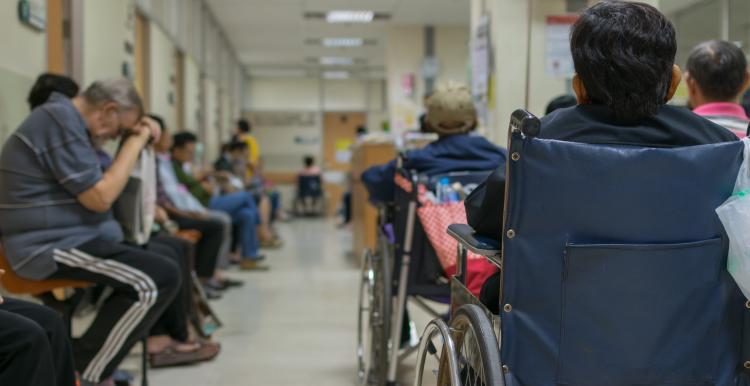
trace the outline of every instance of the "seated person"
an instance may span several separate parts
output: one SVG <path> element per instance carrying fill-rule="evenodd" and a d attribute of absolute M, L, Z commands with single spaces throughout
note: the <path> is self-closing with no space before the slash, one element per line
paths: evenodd
<path fill-rule="evenodd" d="M 45 104 L 37 107 L 6 142 L 0 156 L 0 230 L 8 261 L 18 275 L 31 280 L 54 279 L 81 280 L 108 286 L 114 291 L 103 303 L 90 327 L 75 343 L 74 358 L 84 386 L 108 379 L 136 342 L 148 332 L 172 301 L 180 285 L 177 265 L 162 256 L 122 244 L 123 234 L 109 209 L 124 188 L 140 152 L 153 137 L 158 137 L 158 128 L 149 120 L 143 118 L 142 102 L 131 82 L 123 79 L 95 81 L 82 94 L 71 99 L 62 94 L 53 93 Z M 92 138 L 114 138 L 126 135 L 117 157 L 107 172 L 101 173 Z"/>
<path fill-rule="evenodd" d="M 67 327 L 58 313 L 50 308 L 19 300 L 0 297 L 0 358 L 0 385 L 53 386 L 72 386 L 76 384 L 76 378 L 72 350 Z M 4 271 L 0 270 L 0 276 Z"/>
<path fill-rule="evenodd" d="M 31 110 L 45 103 L 53 92 L 58 92 L 70 98 L 75 97 L 79 92 L 79 85 L 72 79 L 65 76 L 49 73 L 45 73 L 38 76 L 27 97 L 27 101 Z"/>
<path fill-rule="evenodd" d="M 740 99 L 750 83 L 750 75 L 748 71 L 746 57 L 742 50 L 734 44 L 726 41 L 713 40 L 697 45 L 691 52 L 687 61 L 687 71 L 685 78 L 689 94 L 688 104 L 694 112 L 731 131 L 741 138 L 746 136 L 750 120 L 744 109 L 739 103 Z"/>
<path fill-rule="evenodd" d="M 585 11 L 573 27 L 571 34 L 571 50 L 576 72 L 573 82 L 573 88 L 578 100 L 578 106 L 558 110 L 541 119 L 541 138 L 596 144 L 648 147 L 678 147 L 738 140 L 736 136 L 727 130 L 684 109 L 666 104 L 672 97 L 681 79 L 681 71 L 674 63 L 677 44 L 673 25 L 654 7 L 641 3 L 619 2 L 601 2 Z M 500 241 L 505 189 L 505 169 L 498 169 L 468 197 L 465 203 L 469 223 L 477 233 Z M 500 274 L 489 278 L 482 289 L 481 301 L 494 312 L 498 313 Z"/>
<path fill-rule="evenodd" d="M 439 139 L 420 149 L 410 151 L 405 154 L 403 168 L 430 175 L 435 175 L 455 171 L 476 171 L 493 170 L 505 162 L 505 150 L 491 143 L 483 137 L 469 134 L 477 126 L 477 118 L 471 94 L 467 87 L 457 83 L 450 82 L 438 87 L 427 101 L 427 113 L 426 120 L 432 131 L 439 135 Z M 370 200 L 376 202 L 391 202 L 394 196 L 396 161 L 394 160 L 384 165 L 371 167 L 363 173 L 362 179 L 370 195 Z"/>
<path fill-rule="evenodd" d="M 207 177 L 201 181 L 185 170 L 185 166 L 193 161 L 197 139 L 192 133 L 186 132 L 174 134 L 171 152 L 172 168 L 177 179 L 203 206 L 229 214 L 232 218 L 233 224 L 237 229 L 241 248 L 242 258 L 240 262 L 240 268 L 247 270 L 267 270 L 268 266 L 261 263 L 264 258 L 258 251 L 259 246 L 258 233 L 261 233 L 261 237 L 273 237 L 262 231 L 260 217 L 252 194 L 242 191 L 225 195 L 213 194 L 214 187 Z"/>
<path fill-rule="evenodd" d="M 164 161 L 172 144 L 172 138 L 162 118 L 154 114 L 148 114 L 162 129 L 162 137 L 153 145 L 157 155 L 157 204 L 166 212 L 163 217 L 176 223 L 180 229 L 187 229 L 199 231 L 201 236 L 196 245 L 194 268 L 199 279 L 204 286 L 204 290 L 209 298 L 220 298 L 218 291 L 226 289 L 231 286 L 240 286 L 242 282 L 223 278 L 217 269 L 218 260 L 224 255 L 228 253 L 231 243 L 231 218 L 222 212 L 213 213 L 213 216 L 194 198 L 186 190 L 176 186 L 165 187 L 165 184 L 175 184 L 176 180 L 169 160 Z"/>
<path fill-rule="evenodd" d="M 317 212 L 315 208 L 319 208 L 322 201 L 321 170 L 316 166 L 314 157 L 310 155 L 306 155 L 303 159 L 304 168 L 298 173 L 297 184 L 297 200 L 298 211 L 301 204 L 301 213 L 305 214 L 309 214 Z"/>

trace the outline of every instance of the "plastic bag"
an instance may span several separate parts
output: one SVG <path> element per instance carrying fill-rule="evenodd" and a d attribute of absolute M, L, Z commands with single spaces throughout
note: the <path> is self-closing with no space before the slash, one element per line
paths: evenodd
<path fill-rule="evenodd" d="M 724 227 L 729 239 L 729 248 L 727 264 L 727 269 L 747 299 L 750 299 L 750 141 L 747 137 L 742 140 L 744 146 L 743 159 L 732 195 L 720 206 L 715 210 Z"/>

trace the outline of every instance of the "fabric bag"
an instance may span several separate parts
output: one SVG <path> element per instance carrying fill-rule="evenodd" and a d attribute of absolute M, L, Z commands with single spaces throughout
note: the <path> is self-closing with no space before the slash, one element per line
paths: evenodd
<path fill-rule="evenodd" d="M 151 235 L 156 207 L 156 161 L 154 152 L 151 148 L 147 148 L 142 151 L 125 187 L 113 206 L 113 214 L 121 226 L 127 242 L 139 245 L 147 243 Z"/>
<path fill-rule="evenodd" d="M 742 141 L 744 146 L 743 161 L 740 167 L 732 194 L 724 203 L 717 208 L 716 212 L 724 227 L 729 239 L 729 248 L 727 264 L 727 269 L 747 299 L 750 299 L 750 139 L 745 137 Z"/>

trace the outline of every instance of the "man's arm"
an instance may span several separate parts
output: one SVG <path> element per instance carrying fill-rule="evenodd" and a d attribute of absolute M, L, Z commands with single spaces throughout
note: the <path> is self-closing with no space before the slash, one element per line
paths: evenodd
<path fill-rule="evenodd" d="M 124 188 L 139 156 L 140 152 L 147 143 L 152 134 L 152 122 L 144 120 L 138 126 L 132 135 L 127 138 L 117 155 L 110 168 L 104 173 L 102 177 L 94 186 L 79 194 L 77 199 L 81 205 L 92 211 L 101 213 L 109 210 Z"/>

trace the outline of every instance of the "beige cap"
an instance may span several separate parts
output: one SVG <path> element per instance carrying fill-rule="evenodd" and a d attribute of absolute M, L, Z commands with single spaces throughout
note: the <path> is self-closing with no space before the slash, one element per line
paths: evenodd
<path fill-rule="evenodd" d="M 442 135 L 457 134 L 465 133 L 471 130 L 475 125 L 477 117 L 476 112 L 471 93 L 468 87 L 461 83 L 449 81 L 437 87 L 427 101 L 427 114 L 426 119 L 431 129 L 435 132 Z"/>

